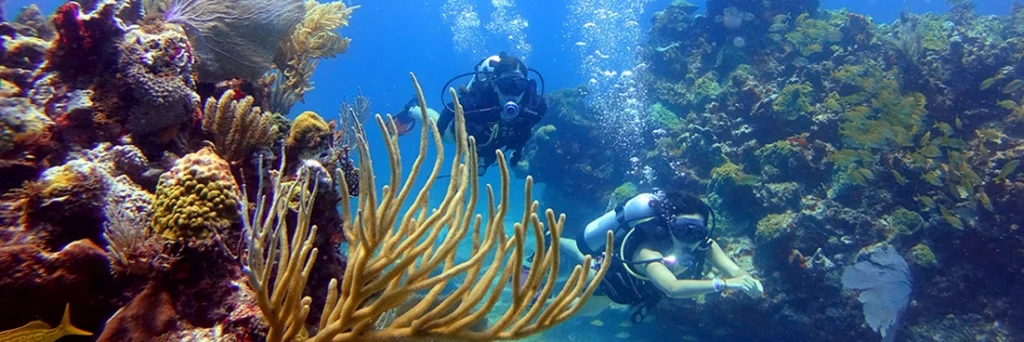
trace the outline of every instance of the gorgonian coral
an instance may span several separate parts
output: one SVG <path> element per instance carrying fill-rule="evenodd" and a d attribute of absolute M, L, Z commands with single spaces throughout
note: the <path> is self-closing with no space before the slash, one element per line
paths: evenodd
<path fill-rule="evenodd" d="M 213 229 L 221 229 L 238 221 L 239 216 L 240 190 L 231 173 L 228 163 L 219 157 L 208 147 L 199 151 L 185 156 L 176 162 L 174 167 L 160 177 L 153 208 L 151 225 L 154 232 L 167 239 L 194 238 L 204 239 L 210 236 Z"/>
<path fill-rule="evenodd" d="M 257 80 L 271 67 L 279 44 L 295 25 L 305 18 L 306 9 L 303 0 L 238 0 L 230 1 L 208 0 L 174 0 L 165 13 L 166 22 L 181 24 L 186 30 L 202 62 L 199 66 L 200 80 L 214 82 L 230 78 L 240 78 L 248 80 Z"/>

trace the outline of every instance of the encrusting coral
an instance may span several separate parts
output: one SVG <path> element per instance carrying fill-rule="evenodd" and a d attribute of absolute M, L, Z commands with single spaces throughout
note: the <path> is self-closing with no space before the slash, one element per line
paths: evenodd
<path fill-rule="evenodd" d="M 302 160 L 314 158 L 328 151 L 332 146 L 333 131 L 330 126 L 321 116 L 314 112 L 310 111 L 306 111 L 299 115 L 293 122 L 290 128 L 288 135 L 284 143 L 286 153 L 290 156 L 296 156 L 297 159 Z"/>
<path fill-rule="evenodd" d="M 240 191 L 231 172 L 228 163 L 216 155 L 208 146 L 197 152 L 189 154 L 176 161 L 173 168 L 161 175 L 154 200 L 151 224 L 154 232 L 167 239 L 174 240 L 184 238 L 192 238 L 205 239 L 218 229 L 223 229 L 238 221 L 239 215 Z"/>
<path fill-rule="evenodd" d="M 543 225 L 536 211 L 540 204 L 531 201 L 532 179 L 526 178 L 526 208 L 512 238 L 504 235 L 504 220 L 508 206 L 508 170 L 503 158 L 498 158 L 502 179 L 501 199 L 496 206 L 493 193 L 488 186 L 488 221 L 474 213 L 479 191 L 474 140 L 467 137 L 462 109 L 456 98 L 456 159 L 451 165 L 452 175 L 445 198 L 436 209 L 429 208 L 428 194 L 442 167 L 444 153 L 438 153 L 431 174 L 404 215 L 398 216 L 412 190 L 426 155 L 428 134 L 432 134 L 437 150 L 444 150 L 435 124 L 424 125 L 419 154 L 406 181 L 402 183 L 397 138 L 389 133 L 395 122 L 376 117 L 388 149 L 391 168 L 390 185 L 377 194 L 369 151 L 361 125 L 357 124 L 361 160 L 358 214 L 353 215 L 348 200 L 341 200 L 349 258 L 340 289 L 336 279 L 329 284 L 327 300 L 315 334 L 307 334 L 304 325 L 311 301 L 301 293 L 319 251 L 311 246 L 318 228 L 309 225 L 313 198 L 301 194 L 298 216 L 291 230 L 286 216 L 289 191 L 279 179 L 272 180 L 275 191 L 267 209 L 261 204 L 251 220 L 245 220 L 250 250 L 246 270 L 250 285 L 257 291 L 259 305 L 270 324 L 267 342 L 302 340 L 321 341 L 390 341 L 408 338 L 479 340 L 515 339 L 540 332 L 570 318 L 592 294 L 611 263 L 603 263 L 595 278 L 587 282 L 590 258 L 576 267 L 562 291 L 551 299 L 558 276 L 559 246 L 543 247 Z M 499 320 L 484 331 L 471 331 L 465 328 L 486 319 L 508 283 L 512 284 L 512 304 Z M 525 234 L 531 225 L 538 245 L 530 273 L 523 280 Z M 428 291 L 423 301 L 377 326 L 380 317 L 403 304 L 418 291 Z M 455 262 L 456 245 L 472 230 L 473 249 L 467 261 Z M 560 238 L 564 219 L 547 210 L 546 214 L 552 239 Z M 316 187 L 312 168 L 300 168 L 295 186 Z M 460 275 L 466 276 L 453 292 L 444 294 L 447 284 Z M 426 107 L 422 92 L 413 76 L 422 109 Z M 612 235 L 608 233 L 606 253 L 611 255 Z M 338 175 L 343 190 L 348 195 L 342 176 Z M 494 251 L 490 264 L 484 261 Z"/>
<path fill-rule="evenodd" d="M 132 107 L 129 116 L 128 127 L 133 135 L 140 138 L 144 136 L 156 134 L 153 139 L 159 143 L 165 143 L 177 136 L 178 130 L 194 121 L 201 100 L 195 91 L 196 87 L 193 68 L 196 61 L 184 29 L 174 24 L 157 23 L 133 28 L 127 31 L 120 46 L 121 56 L 119 62 L 121 77 L 129 87 L 137 104 Z"/>
<path fill-rule="evenodd" d="M 278 133 L 278 127 L 275 123 L 271 113 L 262 111 L 261 107 L 253 106 L 254 99 L 251 95 L 236 101 L 236 94 L 234 90 L 228 90 L 218 99 L 210 98 L 206 101 L 202 124 L 203 129 L 213 137 L 217 154 L 229 162 L 236 162 L 246 159 L 257 147 L 269 147 Z"/>

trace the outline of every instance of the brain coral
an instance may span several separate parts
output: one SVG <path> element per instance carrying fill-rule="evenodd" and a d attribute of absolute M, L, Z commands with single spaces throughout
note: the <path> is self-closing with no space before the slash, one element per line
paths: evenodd
<path fill-rule="evenodd" d="M 155 140 L 159 142 L 166 142 L 174 137 L 181 125 L 191 122 L 197 111 L 200 99 L 194 90 L 195 84 L 193 65 L 196 61 L 184 31 L 179 26 L 168 24 L 155 24 L 130 30 L 126 35 L 120 47 L 122 52 L 119 64 L 121 76 L 126 82 L 138 104 L 132 107 L 129 120 L 129 129 L 136 136 L 160 133 Z"/>
<path fill-rule="evenodd" d="M 193 238 L 205 239 L 210 235 L 211 229 L 224 228 L 238 221 L 239 217 L 240 191 L 231 173 L 228 163 L 219 157 L 208 147 L 197 152 L 186 155 L 175 163 L 174 167 L 160 177 L 155 198 L 151 222 L 154 232 L 168 239 Z"/>

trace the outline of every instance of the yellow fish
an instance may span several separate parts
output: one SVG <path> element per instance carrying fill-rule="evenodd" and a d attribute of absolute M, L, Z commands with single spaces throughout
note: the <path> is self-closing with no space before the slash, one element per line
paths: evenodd
<path fill-rule="evenodd" d="M 0 332 L 0 341 L 9 342 L 52 342 L 69 335 L 90 336 L 93 334 L 73 326 L 70 321 L 69 312 L 70 303 L 66 305 L 62 321 L 56 328 L 52 328 L 47 324 L 40 320 L 33 321 L 21 327 L 14 329 Z"/>

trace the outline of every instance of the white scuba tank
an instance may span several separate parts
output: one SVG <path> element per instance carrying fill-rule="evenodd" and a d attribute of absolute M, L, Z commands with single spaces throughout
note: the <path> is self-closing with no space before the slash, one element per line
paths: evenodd
<path fill-rule="evenodd" d="M 592 221 L 586 227 L 584 233 L 584 241 L 591 251 L 599 251 L 604 249 L 606 240 L 606 232 L 610 231 L 614 231 L 620 227 L 620 222 L 618 221 L 616 211 L 612 210 Z M 650 203 L 656 199 L 656 195 L 649 193 L 641 193 L 628 200 L 622 207 L 622 217 L 626 225 L 632 226 L 638 223 L 648 220 L 656 215 L 654 208 L 653 209 Z"/>

